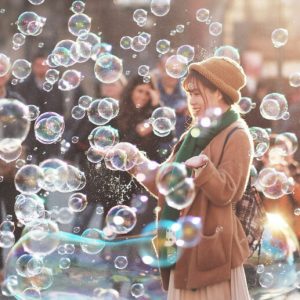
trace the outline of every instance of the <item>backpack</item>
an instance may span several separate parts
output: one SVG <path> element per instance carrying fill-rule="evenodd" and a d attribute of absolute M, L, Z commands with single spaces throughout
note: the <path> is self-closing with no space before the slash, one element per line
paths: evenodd
<path fill-rule="evenodd" d="M 250 257 L 259 247 L 259 253 L 261 244 L 262 236 L 264 229 L 264 225 L 266 221 L 266 212 L 263 205 L 263 201 L 259 193 L 255 187 L 251 185 L 251 178 L 249 178 L 247 186 L 245 191 L 242 197 L 233 207 L 233 209 L 240 222 L 241 223 L 247 238 L 250 250 Z M 236 130 L 241 129 L 240 127 L 234 127 L 228 134 L 225 140 L 219 161 L 218 166 L 222 159 L 224 152 L 225 147 L 230 137 Z"/>

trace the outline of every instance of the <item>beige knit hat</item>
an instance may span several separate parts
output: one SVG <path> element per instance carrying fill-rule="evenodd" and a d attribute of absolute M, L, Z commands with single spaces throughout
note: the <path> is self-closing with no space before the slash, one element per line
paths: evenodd
<path fill-rule="evenodd" d="M 246 76 L 241 66 L 233 60 L 229 58 L 225 57 L 212 57 L 198 63 L 192 63 L 189 67 L 189 71 L 193 70 L 197 72 L 203 76 L 219 89 L 223 93 L 231 98 L 234 103 L 239 101 L 241 96 L 240 91 L 246 84 Z"/>

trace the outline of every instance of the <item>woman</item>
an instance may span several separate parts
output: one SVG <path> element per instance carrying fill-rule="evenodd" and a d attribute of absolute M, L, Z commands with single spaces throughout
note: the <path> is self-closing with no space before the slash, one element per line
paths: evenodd
<path fill-rule="evenodd" d="M 168 300 L 191 300 L 195 299 L 208 300 L 250 300 L 243 265 L 249 254 L 248 242 L 242 227 L 234 212 L 234 204 L 242 198 L 248 180 L 252 158 L 253 147 L 247 125 L 239 116 L 231 106 L 240 99 L 240 89 L 246 84 L 246 77 L 241 67 L 232 60 L 221 57 L 212 57 L 200 63 L 194 63 L 190 65 L 188 75 L 182 84 L 188 95 L 189 109 L 194 121 L 193 126 L 187 133 L 182 136 L 181 141 L 174 150 L 169 160 L 184 163 L 193 174 L 196 192 L 196 196 L 191 206 L 181 211 L 175 211 L 166 204 L 162 195 L 158 192 L 155 182 L 156 174 L 159 168 L 154 166 L 145 157 L 143 162 L 134 168 L 131 173 L 139 178 L 143 178 L 142 184 L 158 198 L 158 204 L 161 209 L 158 217 L 162 220 L 169 219 L 174 221 L 180 216 L 199 216 L 202 221 L 202 229 L 200 242 L 193 248 L 184 249 L 182 254 L 173 267 L 167 268 L 161 268 L 161 272 L 164 289 L 168 290 Z M 203 117 L 206 110 L 214 108 L 221 109 L 222 114 L 216 125 L 208 130 L 200 127 L 200 136 L 191 134 L 193 128 L 198 127 L 197 121 Z M 238 126 L 229 139 L 222 155 L 222 151 L 227 135 Z M 167 247 L 164 243 L 164 249 L 158 249 L 160 256 Z"/>
<path fill-rule="evenodd" d="M 154 89 L 153 82 L 145 83 L 140 75 L 132 79 L 124 91 L 120 108 L 120 113 L 118 117 L 118 129 L 120 130 L 121 140 L 127 142 L 134 144 L 142 151 L 145 151 L 150 159 L 156 161 L 161 162 L 164 157 L 162 152 L 160 154 L 160 144 L 164 141 L 172 140 L 172 134 L 163 138 L 155 135 L 149 122 L 149 119 L 155 109 L 159 107 L 159 95 L 158 91 Z"/>

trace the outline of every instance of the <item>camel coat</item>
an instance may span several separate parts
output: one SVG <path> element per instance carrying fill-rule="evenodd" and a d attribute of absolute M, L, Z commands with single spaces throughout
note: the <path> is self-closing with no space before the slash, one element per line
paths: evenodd
<path fill-rule="evenodd" d="M 192 248 L 185 249 L 177 262 L 174 271 L 174 285 L 176 289 L 198 289 L 225 281 L 230 280 L 231 269 L 241 266 L 249 255 L 248 243 L 241 224 L 233 211 L 233 204 L 240 200 L 244 192 L 249 176 L 253 153 L 252 140 L 246 123 L 241 119 L 232 124 L 217 135 L 212 140 L 202 153 L 208 156 L 209 160 L 205 168 L 194 170 L 194 180 L 196 191 L 196 196 L 191 206 L 181 211 L 181 216 L 200 216 L 202 220 L 202 232 L 199 244 Z M 133 169 L 132 174 L 136 176 L 146 188 L 158 198 L 158 206 L 163 207 L 164 199 L 157 189 L 155 181 L 159 165 L 146 160 Z M 170 268 L 161 268 L 161 273 L 164 290 L 168 289 L 170 274 Z M 241 128 L 233 132 L 226 145 L 221 163 L 217 166 L 220 158 L 224 142 L 228 134 L 235 127 Z"/>

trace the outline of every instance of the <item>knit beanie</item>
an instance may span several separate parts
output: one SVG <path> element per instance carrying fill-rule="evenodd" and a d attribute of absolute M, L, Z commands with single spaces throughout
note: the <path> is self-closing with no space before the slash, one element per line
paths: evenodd
<path fill-rule="evenodd" d="M 203 76 L 219 89 L 222 93 L 230 97 L 233 102 L 234 103 L 238 102 L 241 96 L 240 91 L 246 84 L 246 76 L 241 66 L 233 60 L 229 58 L 225 57 L 212 57 L 200 62 L 196 63 L 192 63 L 189 67 L 189 71 L 193 70 L 197 72 Z"/>

